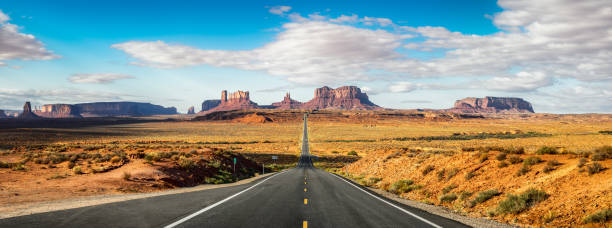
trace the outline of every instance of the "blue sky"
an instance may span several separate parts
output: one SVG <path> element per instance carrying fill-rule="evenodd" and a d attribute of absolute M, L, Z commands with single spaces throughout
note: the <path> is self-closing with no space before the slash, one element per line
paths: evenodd
<path fill-rule="evenodd" d="M 267 104 L 281 100 L 285 92 L 291 92 L 293 98 L 304 102 L 312 98 L 314 88 L 325 86 L 357 85 L 367 91 L 373 102 L 387 108 L 446 108 L 462 97 L 501 96 L 518 96 L 532 102 L 536 111 L 557 113 L 612 112 L 611 53 L 612 47 L 610 13 L 611 3 L 607 1 L 578 2 L 488 1 L 166 1 L 24 1 L 4 1 L 0 6 L 0 109 L 18 109 L 25 100 L 32 100 L 34 104 L 131 100 L 173 106 L 184 112 L 190 105 L 198 109 L 203 99 L 217 99 L 222 89 L 251 91 L 251 99 L 260 104 Z"/>

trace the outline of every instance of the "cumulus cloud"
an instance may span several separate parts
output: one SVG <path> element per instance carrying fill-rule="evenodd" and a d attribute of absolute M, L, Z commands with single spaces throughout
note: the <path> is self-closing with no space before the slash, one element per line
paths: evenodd
<path fill-rule="evenodd" d="M 483 82 L 492 90 L 513 91 L 529 91 L 552 85 L 556 78 L 571 78 L 586 82 L 612 80 L 612 2 L 604 0 L 584 1 L 553 0 L 547 1 L 520 0 L 516 1 L 500 0 L 499 5 L 505 10 L 491 17 L 494 24 L 505 31 L 487 35 L 465 34 L 442 27 L 422 26 L 418 27 L 398 26 L 391 19 L 342 15 L 334 19 L 317 13 L 304 17 L 297 13 L 290 13 L 288 17 L 290 21 L 284 25 L 274 41 L 255 49 L 238 51 L 205 49 L 160 41 L 132 41 L 116 44 L 111 47 L 124 51 L 136 60 L 132 64 L 162 68 L 186 67 L 205 64 L 220 67 L 228 67 L 246 70 L 264 71 L 271 75 L 285 78 L 291 82 L 305 84 L 340 83 L 375 80 L 383 77 L 387 80 L 405 81 L 409 79 L 438 77 L 491 78 Z M 441 57 L 421 59 L 407 56 L 402 49 L 412 49 L 420 51 L 434 50 L 444 52 Z M 409 91 L 406 83 L 393 86 L 394 91 Z M 290 9 L 274 8 L 276 13 L 285 15 Z M 515 69 L 524 72 L 512 75 Z M 416 36 L 421 39 L 407 40 Z M 358 26 L 353 23 L 372 26 Z"/>
<path fill-rule="evenodd" d="M 275 7 L 271 7 L 269 11 L 270 13 L 278 15 L 283 15 L 292 9 L 291 8 L 290 6 L 273 6 Z"/>
<path fill-rule="evenodd" d="M 309 21 L 300 23 L 288 23 L 283 25 L 284 31 L 277 36 L 275 41 L 257 49 L 244 51 L 205 50 L 183 45 L 171 44 L 161 41 L 148 42 L 142 41 L 133 41 L 112 45 L 112 47 L 125 52 L 137 60 L 133 64 L 163 68 L 173 68 L 206 64 L 221 67 L 232 67 L 240 69 L 264 71 L 271 75 L 283 77 L 292 82 L 310 84 L 338 82 L 339 77 L 343 80 L 364 80 L 370 77 L 366 72 L 379 68 L 384 61 L 401 57 L 395 50 L 401 45 L 401 37 L 397 35 L 384 30 L 375 30 L 365 29 L 319 21 Z"/>
<path fill-rule="evenodd" d="M 553 85 L 553 78 L 549 76 L 542 72 L 520 72 L 513 76 L 501 77 L 495 77 L 489 80 L 484 83 L 483 87 L 488 88 L 494 90 L 509 91 L 520 92 L 531 91 L 535 90 L 539 88 Z"/>
<path fill-rule="evenodd" d="M 78 74 L 74 74 L 70 77 L 68 79 L 70 82 L 75 83 L 87 83 L 102 84 L 106 84 L 111 83 L 117 80 L 124 79 L 129 79 L 134 78 L 133 76 L 124 74 L 106 73 L 88 74 L 84 74 L 80 73 Z"/>
<path fill-rule="evenodd" d="M 32 35 L 19 32 L 19 26 L 9 23 L 10 17 L 0 10 L 0 67 L 7 64 L 2 61 L 9 60 L 13 60 L 17 59 L 22 60 L 48 60 L 60 57 L 47 50 L 46 50 L 43 44 Z"/>
<path fill-rule="evenodd" d="M 76 89 L 44 89 L 40 90 L 30 89 L 25 90 L 23 89 L 12 89 L 0 88 L 0 107 L 4 108 L 20 110 L 25 101 L 30 101 L 37 105 L 55 103 L 74 103 L 100 101 L 123 101 L 127 100 L 134 101 L 146 101 L 145 97 L 136 96 L 111 92 L 82 90 Z"/>
<path fill-rule="evenodd" d="M 409 82 L 398 82 L 394 84 L 389 86 L 389 90 L 392 92 L 397 93 L 404 93 L 413 91 L 419 88 L 419 85 Z"/>

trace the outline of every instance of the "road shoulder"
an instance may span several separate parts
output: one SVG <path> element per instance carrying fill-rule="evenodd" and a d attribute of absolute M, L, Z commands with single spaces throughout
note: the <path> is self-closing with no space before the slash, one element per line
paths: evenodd
<path fill-rule="evenodd" d="M 206 190 L 235 186 L 246 184 L 253 182 L 277 173 L 277 172 L 257 176 L 232 183 L 222 184 L 205 184 L 192 187 L 187 187 L 157 192 L 149 193 L 118 194 L 110 195 L 100 195 L 83 197 L 63 200 L 9 205 L 4 205 L 0 206 L 0 219 L 4 219 L 21 216 L 48 212 L 64 210 L 110 203 L 161 196 Z"/>

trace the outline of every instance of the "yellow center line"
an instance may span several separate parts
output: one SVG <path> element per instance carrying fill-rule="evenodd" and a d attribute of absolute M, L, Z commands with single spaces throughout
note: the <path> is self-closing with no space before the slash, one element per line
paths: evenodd
<path fill-rule="evenodd" d="M 307 228 L 308 226 L 308 222 L 307 221 L 303 221 L 303 228 Z"/>
<path fill-rule="evenodd" d="M 304 198 L 304 205 L 307 205 L 308 201 L 308 199 L 306 198 Z"/>

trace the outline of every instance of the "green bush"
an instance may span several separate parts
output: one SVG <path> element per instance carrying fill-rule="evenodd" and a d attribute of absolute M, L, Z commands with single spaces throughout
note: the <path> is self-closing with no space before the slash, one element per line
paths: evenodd
<path fill-rule="evenodd" d="M 436 168 L 432 165 L 428 165 L 428 167 L 427 165 L 423 171 L 422 169 L 422 174 L 425 175 L 426 175 L 435 169 Z"/>
<path fill-rule="evenodd" d="M 347 155 L 352 156 L 357 156 L 358 155 L 357 152 L 353 151 L 351 151 L 347 153 Z"/>
<path fill-rule="evenodd" d="M 375 177 L 371 177 L 369 178 L 368 178 L 364 185 L 367 186 L 372 186 L 381 181 L 382 179 L 383 178 Z"/>
<path fill-rule="evenodd" d="M 542 162 L 542 159 L 536 156 L 529 156 L 531 157 L 527 157 L 523 162 L 523 164 L 531 166 L 532 165 L 534 165 L 538 163 Z"/>
<path fill-rule="evenodd" d="M 587 165 L 587 170 L 590 176 L 591 175 L 592 175 L 600 172 L 604 170 L 603 166 L 599 163 L 596 162 L 589 165 Z"/>
<path fill-rule="evenodd" d="M 500 202 L 496 210 L 500 213 L 505 213 L 518 214 L 527 209 L 542 201 L 546 200 L 550 196 L 546 192 L 531 188 L 526 191 L 518 195 L 509 194 L 506 199 Z"/>
<path fill-rule="evenodd" d="M 518 169 L 516 173 L 514 174 L 517 176 L 521 176 L 529 172 L 530 170 L 528 165 L 524 164 L 523 164 L 519 170 Z"/>
<path fill-rule="evenodd" d="M 458 187 L 457 185 L 453 183 L 454 184 L 449 185 L 442 189 L 442 193 L 445 194 L 449 193 L 452 190 Z"/>
<path fill-rule="evenodd" d="M 505 153 L 499 153 L 496 157 L 496 158 L 498 161 L 502 161 L 506 159 L 507 154 Z"/>
<path fill-rule="evenodd" d="M 498 190 L 494 189 L 489 189 L 491 190 L 486 190 L 478 193 L 476 197 L 471 201 L 470 200 L 469 206 L 472 207 L 480 203 L 482 203 L 492 198 L 501 194 Z"/>
<path fill-rule="evenodd" d="M 474 193 L 466 191 L 462 191 L 460 194 L 459 199 L 462 200 L 466 200 Z"/>
<path fill-rule="evenodd" d="M 445 194 L 443 195 L 439 198 L 440 202 L 449 202 L 449 203 L 454 201 L 458 198 L 456 194 L 455 193 L 451 193 L 449 194 Z"/>
<path fill-rule="evenodd" d="M 161 160 L 161 158 L 162 158 L 160 153 L 156 152 L 150 152 L 145 155 L 145 160 L 150 161 L 156 161 L 156 162 Z"/>
<path fill-rule="evenodd" d="M 580 158 L 577 166 L 580 168 L 584 166 L 587 162 L 587 159 L 585 158 Z"/>
<path fill-rule="evenodd" d="M 453 168 L 448 171 L 447 180 L 449 180 L 456 175 L 459 171 L 459 169 L 457 168 Z"/>
<path fill-rule="evenodd" d="M 608 159 L 612 159 L 612 146 L 604 146 L 596 149 L 595 150 L 592 155 L 591 158 L 592 161 L 602 161 Z"/>
<path fill-rule="evenodd" d="M 512 164 L 517 164 L 522 162 L 523 160 L 518 156 L 510 156 L 508 159 L 508 161 Z"/>
<path fill-rule="evenodd" d="M 608 220 L 612 220 L 612 208 L 606 208 L 608 209 L 603 209 L 587 216 L 583 219 L 583 223 L 587 224 L 588 223 L 604 223 L 608 221 Z"/>
<path fill-rule="evenodd" d="M 475 172 L 473 171 L 468 171 L 470 172 L 466 173 L 465 178 L 465 180 L 469 180 L 473 178 L 475 176 L 476 176 Z"/>
<path fill-rule="evenodd" d="M 539 148 L 535 153 L 540 155 L 547 154 L 557 154 L 558 152 L 556 148 L 546 146 L 542 146 L 544 147 Z"/>
<path fill-rule="evenodd" d="M 183 169 L 188 170 L 190 170 L 196 167 L 196 163 L 192 160 L 188 158 L 184 157 L 186 156 L 181 156 L 178 161 L 178 165 Z"/>
<path fill-rule="evenodd" d="M 444 178 L 445 173 L 445 169 L 444 168 L 441 170 L 437 171 L 436 175 L 437 174 L 438 181 L 442 181 Z"/>
<path fill-rule="evenodd" d="M 81 167 L 82 166 L 74 166 L 72 169 L 72 170 L 74 174 L 81 174 L 83 173 Z"/>
<path fill-rule="evenodd" d="M 414 181 L 410 180 L 400 180 L 394 183 L 389 187 L 389 191 L 396 194 L 406 193 L 414 190 L 422 188 L 422 186 L 420 185 L 414 185 Z"/>

